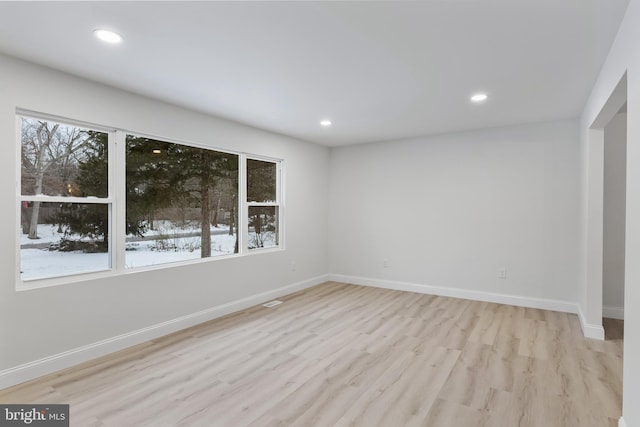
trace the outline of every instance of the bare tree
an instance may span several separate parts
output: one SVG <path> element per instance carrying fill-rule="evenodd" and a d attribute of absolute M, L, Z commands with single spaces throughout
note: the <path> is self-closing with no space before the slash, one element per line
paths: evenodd
<path fill-rule="evenodd" d="M 86 131 L 75 127 L 62 125 L 41 120 L 29 119 L 22 119 L 22 145 L 23 195 L 26 186 L 29 194 L 37 195 L 45 193 L 45 176 L 53 177 L 51 185 L 57 188 L 50 188 L 48 193 L 62 195 L 71 195 L 72 189 L 70 182 L 73 166 L 77 165 L 77 153 L 86 145 L 88 138 Z M 40 202 L 35 201 L 33 205 L 30 219 L 28 239 L 38 239 L 37 228 L 39 220 Z"/>

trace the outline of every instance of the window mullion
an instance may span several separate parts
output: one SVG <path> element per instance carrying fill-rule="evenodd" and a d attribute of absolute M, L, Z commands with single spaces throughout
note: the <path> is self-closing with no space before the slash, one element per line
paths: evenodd
<path fill-rule="evenodd" d="M 284 191 L 283 186 L 283 162 L 281 161 L 277 163 L 277 172 L 276 181 L 277 185 L 276 190 L 278 207 L 277 208 L 277 228 L 278 245 L 280 248 L 284 248 L 284 231 L 283 227 L 284 223 L 283 194 Z"/>
<path fill-rule="evenodd" d="M 261 207 L 276 206 L 276 207 L 280 206 L 280 203 L 276 202 L 247 202 L 247 206 L 252 207 L 250 206 Z"/>
<path fill-rule="evenodd" d="M 38 195 L 40 196 L 32 195 L 20 195 L 18 200 L 23 201 L 33 202 L 35 201 L 45 203 L 70 203 L 93 204 L 106 204 L 113 203 L 113 199 L 111 197 L 103 198 L 96 197 L 54 196 Z"/>
<path fill-rule="evenodd" d="M 114 261 L 113 269 L 122 273 L 125 269 L 126 229 L 126 134 L 121 131 L 116 131 L 114 137 L 114 162 L 111 156 L 109 161 L 110 169 L 113 179 L 109 181 L 113 183 L 113 193 L 110 193 L 115 201 L 113 212 L 113 224 L 114 234 L 112 234 L 113 253 L 112 258 Z"/>
<path fill-rule="evenodd" d="M 239 254 L 247 254 L 248 236 L 248 214 L 247 191 L 247 178 L 246 174 L 247 170 L 246 166 L 247 160 L 247 156 L 241 153 L 239 160 L 239 182 L 238 197 L 240 202 L 239 207 L 240 211 L 238 217 L 237 231 L 239 239 Z"/>

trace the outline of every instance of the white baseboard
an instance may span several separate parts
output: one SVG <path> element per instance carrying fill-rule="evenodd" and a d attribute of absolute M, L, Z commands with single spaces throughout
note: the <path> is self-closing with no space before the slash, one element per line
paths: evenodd
<path fill-rule="evenodd" d="M 526 297 L 513 295 L 493 293 L 466 289 L 441 287 L 404 282 L 331 274 L 329 276 L 330 280 L 351 284 L 406 291 L 480 301 L 534 308 L 578 314 L 579 307 L 577 303 L 566 301 Z"/>
<path fill-rule="evenodd" d="M 605 340 L 605 333 L 602 324 L 599 325 L 595 324 L 590 324 L 586 323 L 586 318 L 583 313 L 580 307 L 578 305 L 578 310 L 577 315 L 578 315 L 583 332 L 583 334 L 586 338 L 590 338 L 600 340 Z"/>
<path fill-rule="evenodd" d="M 624 320 L 624 308 L 622 307 L 608 306 L 603 306 L 602 310 L 603 316 L 604 317 L 613 319 Z"/>
<path fill-rule="evenodd" d="M 124 349 L 198 324 L 242 310 L 288 294 L 320 284 L 329 280 L 328 275 L 322 275 L 313 278 L 295 283 L 266 292 L 234 301 L 134 331 L 84 346 L 11 368 L 0 371 L 0 389 L 6 388 L 27 381 Z"/>
<path fill-rule="evenodd" d="M 627 427 L 627 425 L 623 418 L 624 417 L 621 417 L 619 418 L 618 427 Z"/>
<path fill-rule="evenodd" d="M 480 301 L 557 311 L 577 314 L 585 337 L 602 340 L 604 339 L 604 330 L 602 325 L 595 325 L 587 324 L 578 303 L 573 302 L 494 293 L 464 289 L 456 288 L 449 288 L 411 283 L 335 274 L 330 274 L 329 278 L 333 281 L 366 286 L 428 294 Z"/>

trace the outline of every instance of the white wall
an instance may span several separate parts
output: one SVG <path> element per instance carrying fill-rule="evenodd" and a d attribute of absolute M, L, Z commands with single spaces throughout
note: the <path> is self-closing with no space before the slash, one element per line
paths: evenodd
<path fill-rule="evenodd" d="M 582 203 L 583 207 L 589 203 L 585 198 L 589 192 L 587 187 L 588 177 L 589 129 L 598 117 L 626 72 L 627 98 L 627 168 L 626 191 L 625 275 L 625 330 L 624 353 L 623 394 L 623 420 L 620 424 L 629 427 L 640 427 L 640 406 L 636 403 L 640 392 L 640 334 L 640 266 L 638 260 L 640 256 L 640 52 L 638 48 L 640 41 L 640 0 L 630 0 L 628 8 L 615 41 L 585 106 L 581 119 L 581 143 L 583 180 Z M 603 303 L 589 299 L 589 294 L 596 294 L 583 274 L 581 302 L 585 312 L 593 313 L 592 306 Z M 582 242 L 586 241 L 590 231 L 587 218 L 582 217 Z M 588 269 L 586 254 L 584 250 L 581 265 L 583 272 Z"/>
<path fill-rule="evenodd" d="M 578 299 L 579 245 L 579 145 L 578 124 L 574 121 L 556 122 L 337 148 L 331 150 L 329 242 L 330 273 L 348 278 L 363 278 L 425 286 L 467 290 L 479 297 L 487 293 L 518 296 L 525 302 L 537 299 L 576 303 Z M 498 268 L 507 268 L 507 279 L 498 279 Z M 382 265 L 387 258 L 388 268 Z"/>
<path fill-rule="evenodd" d="M 0 55 L 0 140 L 4 149 L 0 161 L 0 198 L 4 204 L 0 233 L 0 375 L 17 366 L 211 308 L 293 284 L 304 285 L 324 278 L 327 271 L 327 215 L 329 152 L 327 148 L 252 128 L 148 99 L 6 57 Z M 15 122 L 16 107 L 142 133 L 285 159 L 286 250 L 172 268 L 168 268 L 27 291 L 15 291 L 16 240 L 15 193 L 17 148 Z M 296 264 L 295 272 L 290 268 L 293 260 Z"/>
<path fill-rule="evenodd" d="M 603 204 L 604 210 L 603 237 L 603 317 L 623 318 L 624 297 L 625 233 L 626 183 L 626 113 L 622 113 L 615 116 L 604 131 L 604 187 Z"/>

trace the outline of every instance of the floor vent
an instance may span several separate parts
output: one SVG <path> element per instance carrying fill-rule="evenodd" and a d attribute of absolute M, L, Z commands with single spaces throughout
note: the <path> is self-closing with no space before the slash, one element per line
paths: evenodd
<path fill-rule="evenodd" d="M 283 303 L 281 302 L 283 301 L 275 300 L 267 303 L 263 304 L 264 307 L 268 307 L 270 308 L 276 306 Z"/>

